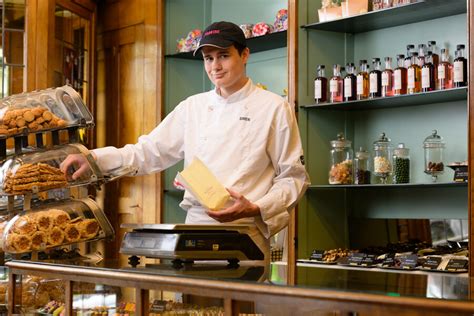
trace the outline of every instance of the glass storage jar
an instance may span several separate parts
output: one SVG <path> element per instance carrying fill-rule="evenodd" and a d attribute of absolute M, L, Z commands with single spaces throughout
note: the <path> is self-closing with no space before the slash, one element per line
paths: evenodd
<path fill-rule="evenodd" d="M 374 155 L 374 175 L 379 178 L 382 184 L 386 184 L 388 179 L 392 172 L 392 151 L 391 140 L 386 137 L 385 133 L 381 133 L 380 138 L 373 143 Z"/>
<path fill-rule="evenodd" d="M 371 173 L 369 165 L 370 165 L 370 156 L 369 152 L 362 147 L 360 147 L 359 151 L 356 152 L 354 160 L 354 184 L 360 185 L 363 184 L 370 184 Z"/>
<path fill-rule="evenodd" d="M 409 148 L 405 147 L 405 143 L 399 143 L 396 149 L 394 149 L 393 160 L 393 183 L 410 183 L 410 163 Z"/>
<path fill-rule="evenodd" d="M 353 152 L 351 146 L 351 141 L 345 140 L 343 133 L 340 133 L 337 135 L 338 139 L 330 142 L 331 146 L 330 159 L 329 184 L 353 184 L 352 167 Z"/>
<path fill-rule="evenodd" d="M 437 134 L 437 130 L 433 130 L 432 134 L 425 138 L 423 143 L 425 168 L 424 172 L 432 176 L 433 183 L 437 181 L 437 176 L 444 173 L 444 166 L 443 159 L 445 144 L 442 137 Z"/>

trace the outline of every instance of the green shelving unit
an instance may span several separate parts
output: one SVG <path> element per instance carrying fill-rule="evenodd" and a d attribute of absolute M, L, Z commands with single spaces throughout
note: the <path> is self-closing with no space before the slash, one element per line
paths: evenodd
<path fill-rule="evenodd" d="M 467 44 L 467 0 L 444 1 L 436 0 L 419 1 L 406 5 L 322 23 L 317 22 L 317 11 L 321 6 L 321 1 L 304 0 L 299 3 L 299 65 L 298 116 L 305 154 L 306 165 L 312 184 L 299 205 L 298 214 L 298 259 L 308 258 L 313 249 L 356 248 L 350 232 L 354 231 L 353 220 L 393 219 L 456 220 L 468 223 L 468 183 L 453 183 L 453 170 L 447 169 L 438 179 L 438 183 L 432 183 L 430 177 L 423 172 L 424 168 L 423 140 L 435 129 L 443 136 L 447 144 L 445 159 L 446 164 L 467 159 L 468 135 L 467 87 L 416 94 L 329 104 L 314 104 L 314 81 L 317 65 L 326 64 L 326 77 L 332 77 L 332 65 L 353 62 L 357 65 L 359 60 L 405 54 L 407 44 L 426 43 L 431 40 L 436 40 L 439 47 L 448 47 L 451 57 L 457 44 Z M 362 147 L 371 152 L 374 142 L 383 131 L 392 141 L 392 146 L 402 142 L 410 149 L 411 165 L 411 184 L 328 185 L 330 141 L 336 139 L 338 132 L 343 132 L 355 151 Z M 369 226 L 357 229 L 371 236 L 365 240 L 376 240 L 383 228 Z"/>

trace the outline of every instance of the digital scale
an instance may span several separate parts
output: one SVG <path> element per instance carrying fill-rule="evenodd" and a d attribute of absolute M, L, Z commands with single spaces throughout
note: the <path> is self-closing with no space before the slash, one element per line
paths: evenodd
<path fill-rule="evenodd" d="M 133 229 L 126 233 L 122 242 L 120 253 L 130 255 L 129 262 L 132 266 L 137 266 L 139 262 L 139 256 L 172 260 L 174 268 L 182 268 L 184 263 L 192 263 L 198 260 L 228 260 L 229 266 L 238 267 L 239 261 L 264 261 L 264 254 L 249 235 L 249 226 L 236 224 L 200 225 L 172 224 L 121 224 L 122 228 Z"/>

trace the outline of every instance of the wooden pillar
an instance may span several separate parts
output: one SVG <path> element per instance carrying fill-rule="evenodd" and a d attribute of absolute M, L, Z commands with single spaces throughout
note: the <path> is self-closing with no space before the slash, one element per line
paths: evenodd
<path fill-rule="evenodd" d="M 288 33 L 287 40 L 288 62 L 288 96 L 289 104 L 297 110 L 298 104 L 298 35 L 299 28 L 298 25 L 298 6 L 297 0 L 288 0 Z M 290 214 L 290 219 L 288 227 L 287 250 L 288 248 L 287 271 L 287 283 L 290 285 L 294 285 L 296 281 L 296 265 L 297 245 L 296 241 L 297 235 L 297 208 Z"/>

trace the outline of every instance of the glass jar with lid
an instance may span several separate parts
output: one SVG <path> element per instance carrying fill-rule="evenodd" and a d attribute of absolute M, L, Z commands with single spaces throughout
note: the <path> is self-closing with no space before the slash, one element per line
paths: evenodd
<path fill-rule="evenodd" d="M 424 164 L 425 168 L 424 172 L 432 176 L 433 183 L 437 181 L 437 176 L 444 173 L 444 167 L 443 158 L 445 146 L 446 145 L 442 137 L 437 134 L 437 130 L 433 130 L 432 134 L 425 138 L 423 143 L 424 153 Z"/>
<path fill-rule="evenodd" d="M 382 184 L 386 184 L 388 179 L 392 172 L 392 151 L 391 140 L 386 137 L 385 133 L 382 133 L 379 138 L 373 143 L 374 157 L 374 175 L 379 178 Z"/>
<path fill-rule="evenodd" d="M 399 143 L 396 149 L 394 149 L 393 160 L 393 183 L 410 183 L 410 163 L 409 148 L 405 147 L 405 143 Z"/>
<path fill-rule="evenodd" d="M 352 184 L 353 182 L 352 170 L 352 166 L 353 152 L 351 146 L 351 141 L 345 139 L 343 133 L 340 133 L 337 135 L 338 139 L 330 142 L 331 146 L 330 159 L 329 184 L 339 184 L 337 185 Z"/>
<path fill-rule="evenodd" d="M 354 184 L 360 185 L 365 184 L 370 184 L 371 173 L 369 165 L 370 165 L 370 156 L 369 152 L 360 146 L 359 151 L 356 152 L 354 160 Z"/>

